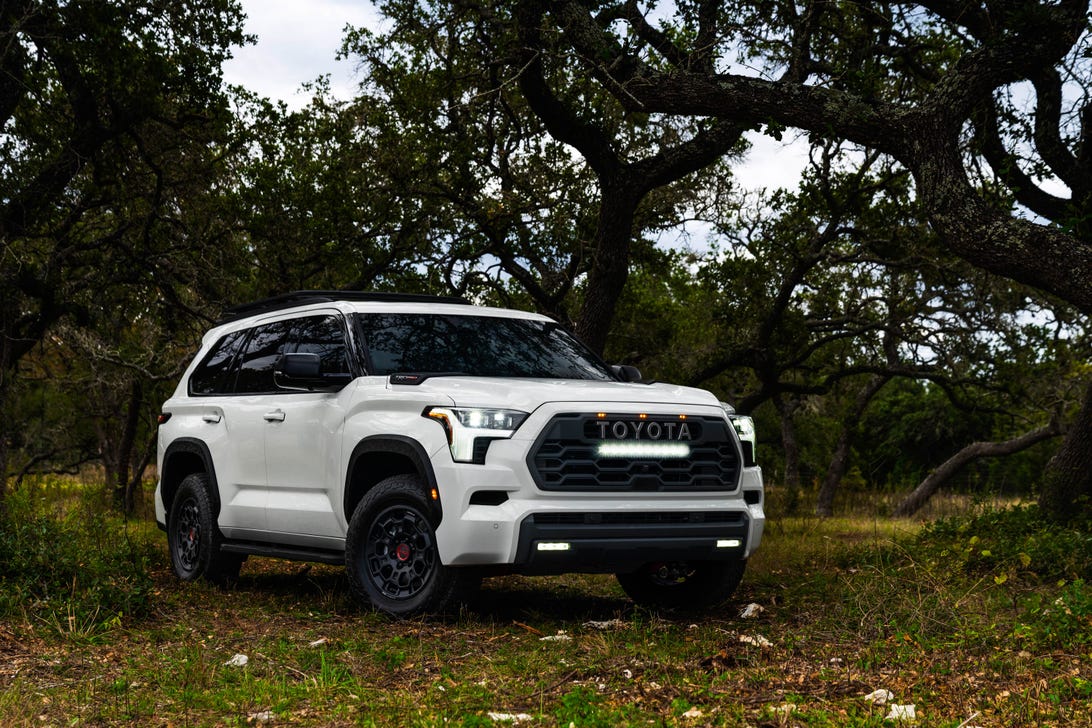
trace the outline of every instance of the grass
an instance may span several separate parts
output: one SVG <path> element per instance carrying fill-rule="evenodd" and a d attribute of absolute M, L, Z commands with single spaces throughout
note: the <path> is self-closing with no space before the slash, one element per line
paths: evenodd
<path fill-rule="evenodd" d="M 887 709 L 862 699 L 881 687 L 916 709 L 919 726 L 1088 725 L 1092 720 L 1092 592 L 1085 584 L 1091 548 L 1073 556 L 1085 535 L 1061 530 L 1027 533 L 1034 513 L 984 511 L 927 527 L 868 516 L 822 520 L 808 517 L 772 520 L 736 597 L 723 610 L 698 617 L 661 616 L 632 606 L 609 576 L 489 579 L 471 609 L 445 619 L 394 621 L 353 604 L 341 569 L 256 559 L 245 564 L 240 583 L 230 591 L 179 582 L 169 572 L 162 535 L 146 520 L 126 523 L 98 512 L 94 522 L 114 535 L 112 542 L 78 527 L 94 506 L 63 488 L 27 506 L 70 536 L 55 545 L 62 565 L 75 553 L 102 553 L 76 570 L 75 587 L 58 589 L 72 574 L 59 566 L 44 580 L 5 567 L 0 604 L 0 725 L 331 725 L 486 726 L 525 716 L 517 725 L 554 726 L 892 726 Z M 756 619 L 740 619 L 739 608 L 753 602 L 765 608 Z M 245 667 L 227 664 L 237 653 L 248 657 Z M 101 601 L 112 606 L 97 613 L 89 605 Z"/>

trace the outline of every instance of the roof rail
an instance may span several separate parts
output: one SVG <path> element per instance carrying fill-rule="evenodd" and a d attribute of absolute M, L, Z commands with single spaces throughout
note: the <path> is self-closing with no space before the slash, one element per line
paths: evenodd
<path fill-rule="evenodd" d="M 300 290 L 226 308 L 216 325 L 226 324 L 250 316 L 315 303 L 339 301 L 418 302 L 427 303 L 441 303 L 471 305 L 469 301 L 463 297 L 384 292 L 306 290 Z"/>

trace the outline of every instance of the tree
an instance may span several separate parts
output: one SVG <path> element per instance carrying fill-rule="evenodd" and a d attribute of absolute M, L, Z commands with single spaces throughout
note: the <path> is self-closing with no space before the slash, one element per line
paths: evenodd
<path fill-rule="evenodd" d="M 444 286 L 438 278 L 422 270 L 434 257 L 435 244 L 426 230 L 432 211 L 406 193 L 399 180 L 412 156 L 405 148 L 390 143 L 394 135 L 389 119 L 367 99 L 350 102 L 332 100 L 327 82 L 323 78 L 305 88 L 313 95 L 309 104 L 298 110 L 248 96 L 239 98 L 241 137 L 246 140 L 239 154 L 232 156 L 222 178 L 224 213 L 246 255 L 231 293 L 235 302 L 304 289 L 399 290 L 408 292 Z"/>
<path fill-rule="evenodd" d="M 415 193 L 430 204 L 442 203 L 453 259 L 447 268 L 469 262 L 463 278 L 488 282 L 475 268 L 477 261 L 494 260 L 505 278 L 520 286 L 540 310 L 570 322 L 588 346 L 602 353 L 631 265 L 634 241 L 669 211 L 685 205 L 689 190 L 678 182 L 713 164 L 738 145 L 743 129 L 739 124 L 660 120 L 627 113 L 607 94 L 532 49 L 541 40 L 536 23 L 517 18 L 509 5 L 404 1 L 387 3 L 383 10 L 393 22 L 392 30 L 380 36 L 357 30 L 347 39 L 346 50 L 360 59 L 367 76 L 359 102 L 387 110 L 396 127 L 386 138 L 400 149 L 399 163 L 409 161 L 420 179 L 407 181 Z M 582 299 L 574 313 L 564 304 L 580 280 Z M 577 165 L 570 150 L 576 150 L 583 162 Z M 494 277 L 493 289 L 506 287 Z"/>
<path fill-rule="evenodd" d="M 565 43 L 535 45 L 535 52 L 554 55 L 554 63 L 587 70 L 632 113 L 707 118 L 752 126 L 797 127 L 813 136 L 844 139 L 891 156 L 913 174 L 916 195 L 931 224 L 952 253 L 974 265 L 1063 299 L 1087 316 L 1092 310 L 1092 245 L 1087 226 L 1092 217 L 1092 106 L 1086 101 L 1092 67 L 1085 58 L 1090 39 L 1087 1 L 984 3 L 957 3 L 935 0 L 906 4 L 841 4 L 743 1 L 678 3 L 655 28 L 636 3 L 598 4 L 521 0 L 522 16 L 542 35 L 546 26 Z M 1042 501 L 1046 511 L 1058 520 L 1072 517 L 1078 502 L 1087 514 L 1092 505 L 1092 381 L 1083 408 L 1044 479 Z M 1050 194 L 1037 183 L 1044 173 L 1053 174 L 1071 190 L 1068 199 Z M 1034 94 L 1034 112 L 1022 115 L 1011 97 Z M 1013 198 L 1046 220 L 1028 219 L 1010 206 Z M 761 72 L 755 75 L 733 72 L 737 58 Z M 989 186 L 973 184 L 980 169 L 987 169 Z"/>
<path fill-rule="evenodd" d="M 200 233 L 179 223 L 188 202 L 183 193 L 209 188 L 208 175 L 224 152 L 228 108 L 220 87 L 220 67 L 232 46 L 244 42 L 241 12 L 235 0 L 203 0 L 181 3 L 168 0 L 129 0 L 111 3 L 83 0 L 60 3 L 24 0 L 0 5 L 0 121 L 4 126 L 0 139 L 0 309 L 0 413 L 8 414 L 21 363 L 61 321 L 89 327 L 121 291 L 142 302 L 145 315 L 161 307 L 168 322 L 193 306 L 188 293 L 205 278 L 191 274 L 207 245 L 215 247 L 215 233 Z M 0 432 L 0 498 L 5 490 L 11 431 Z"/>

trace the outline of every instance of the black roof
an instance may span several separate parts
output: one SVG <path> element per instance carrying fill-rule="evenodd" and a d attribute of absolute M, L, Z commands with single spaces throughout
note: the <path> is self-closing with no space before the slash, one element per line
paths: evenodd
<path fill-rule="evenodd" d="M 216 325 L 224 324 L 254 315 L 315 303 L 342 301 L 415 302 L 427 303 L 470 304 L 468 300 L 461 297 L 385 292 L 300 290 L 226 308 Z"/>

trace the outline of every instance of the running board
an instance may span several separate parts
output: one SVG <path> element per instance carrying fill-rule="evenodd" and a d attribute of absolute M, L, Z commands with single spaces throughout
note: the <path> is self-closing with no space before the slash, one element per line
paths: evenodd
<path fill-rule="evenodd" d="M 222 552 L 276 558 L 297 561 L 315 562 L 336 565 L 344 565 L 345 561 L 344 552 L 313 548 L 284 546 L 257 543 L 251 542 L 229 541 L 222 544 L 220 548 Z"/>

